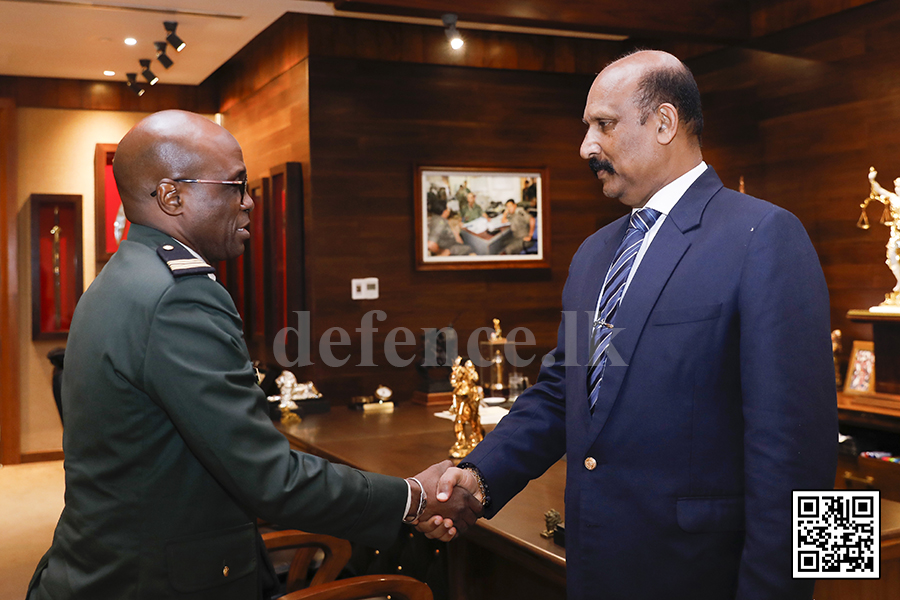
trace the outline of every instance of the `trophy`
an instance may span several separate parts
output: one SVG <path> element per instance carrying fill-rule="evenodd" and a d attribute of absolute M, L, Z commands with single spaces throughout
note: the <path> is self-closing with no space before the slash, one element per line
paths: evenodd
<path fill-rule="evenodd" d="M 894 275 L 897 282 L 892 291 L 885 295 L 885 300 L 880 305 L 869 308 L 873 312 L 900 313 L 900 195 L 900 178 L 894 179 L 895 193 L 889 191 L 882 187 L 876 180 L 877 172 L 874 167 L 870 167 L 868 177 L 870 184 L 870 195 L 860 204 L 861 214 L 857 222 L 857 227 L 868 230 L 870 226 L 866 209 L 873 200 L 883 204 L 883 211 L 879 223 L 890 227 L 890 236 L 886 245 L 886 263 Z"/>

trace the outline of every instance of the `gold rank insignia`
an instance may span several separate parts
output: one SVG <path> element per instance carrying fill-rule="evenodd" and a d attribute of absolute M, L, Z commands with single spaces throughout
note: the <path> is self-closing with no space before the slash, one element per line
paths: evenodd
<path fill-rule="evenodd" d="M 215 269 L 205 261 L 196 257 L 188 250 L 180 244 L 165 244 L 160 246 L 156 250 L 157 254 L 167 265 L 176 279 L 181 277 L 204 274 L 215 274 Z"/>

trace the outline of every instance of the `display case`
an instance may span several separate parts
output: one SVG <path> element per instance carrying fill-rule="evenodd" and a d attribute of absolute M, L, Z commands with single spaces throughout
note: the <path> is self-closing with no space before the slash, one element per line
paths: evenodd
<path fill-rule="evenodd" d="M 82 197 L 78 195 L 35 195 L 30 196 L 31 225 L 32 325 L 32 338 L 36 340 L 65 339 L 67 335 L 76 304 L 83 290 L 82 248 Z"/>

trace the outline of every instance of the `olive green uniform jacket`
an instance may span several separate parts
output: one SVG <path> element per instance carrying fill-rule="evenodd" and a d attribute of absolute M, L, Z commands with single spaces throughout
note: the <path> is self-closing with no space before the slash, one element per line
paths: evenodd
<path fill-rule="evenodd" d="M 130 235 L 79 301 L 68 338 L 63 384 L 66 503 L 50 549 L 36 570 L 30 599 L 49 599 L 257 599 L 258 592 L 257 517 L 285 526 L 347 538 L 374 546 L 388 546 L 397 536 L 408 496 L 408 485 L 401 479 L 363 472 L 294 451 L 267 417 L 264 394 L 257 385 L 242 335 L 242 322 L 227 291 L 205 273 L 176 277 L 156 251 L 165 244 L 181 249 L 171 237 L 153 229 L 132 224 Z"/>

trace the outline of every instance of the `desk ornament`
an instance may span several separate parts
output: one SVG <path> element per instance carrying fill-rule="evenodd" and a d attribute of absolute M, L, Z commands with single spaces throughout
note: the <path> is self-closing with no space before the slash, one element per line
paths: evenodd
<path fill-rule="evenodd" d="M 462 458 L 468 455 L 484 438 L 484 432 L 480 419 L 479 408 L 484 395 L 482 387 L 477 385 L 479 378 L 478 374 L 471 360 L 466 360 L 465 364 L 462 363 L 462 357 L 458 356 L 455 360 L 451 371 L 450 380 L 453 390 L 453 398 L 450 411 L 454 416 L 454 432 L 456 436 L 456 441 L 450 449 L 449 454 L 451 458 Z M 471 433 L 466 435 L 466 424 L 470 427 Z"/>
<path fill-rule="evenodd" d="M 540 535 L 545 538 L 552 539 L 558 545 L 565 547 L 565 525 L 559 512 L 553 508 L 544 513 L 546 529 Z"/>
<path fill-rule="evenodd" d="M 892 313 L 900 313 L 900 194 L 900 178 L 894 179 L 895 193 L 890 192 L 881 186 L 876 180 L 877 172 L 874 167 L 870 167 L 868 177 L 870 184 L 870 195 L 860 204 L 861 214 L 857 222 L 857 227 L 868 230 L 870 226 L 866 210 L 871 201 L 877 201 L 883 205 L 883 211 L 879 223 L 890 227 L 890 236 L 886 245 L 886 263 L 894 275 L 897 282 L 892 291 L 885 295 L 885 300 L 880 304 L 869 309 L 871 312 Z"/>
<path fill-rule="evenodd" d="M 280 391 L 279 395 L 268 396 L 268 401 L 273 404 L 277 403 L 281 413 L 281 422 L 286 425 L 300 423 L 302 418 L 296 413 L 307 414 L 322 412 L 327 412 L 327 407 L 324 411 L 320 405 L 327 402 L 317 390 L 313 382 L 299 383 L 293 373 L 289 371 L 283 371 L 275 381 Z"/>

